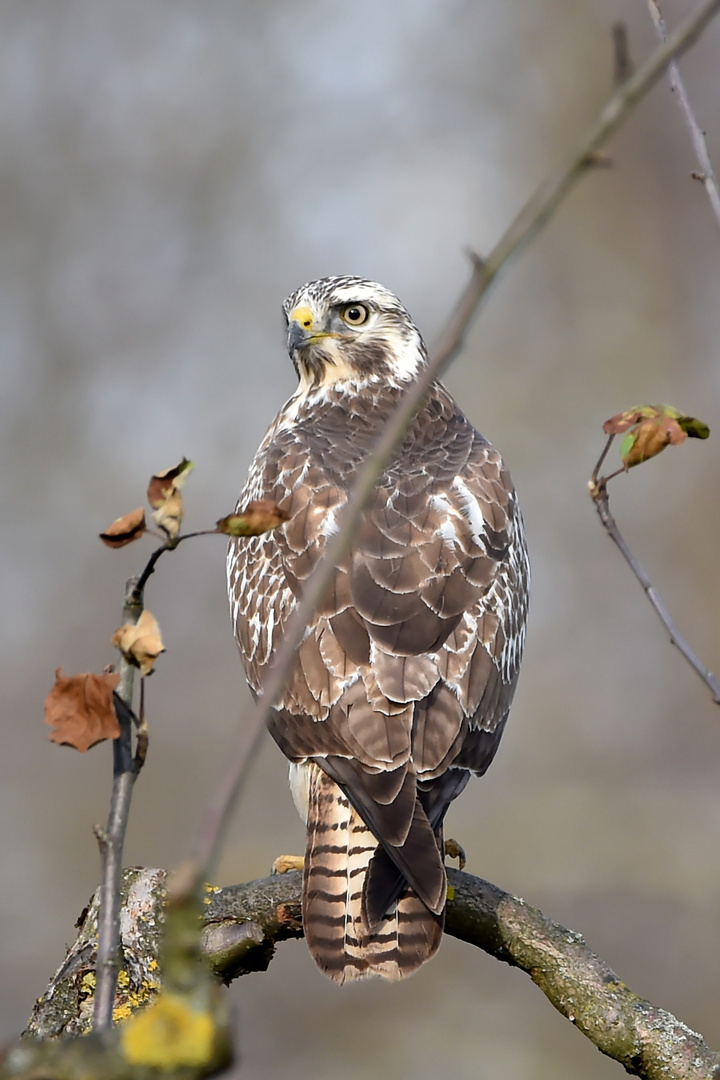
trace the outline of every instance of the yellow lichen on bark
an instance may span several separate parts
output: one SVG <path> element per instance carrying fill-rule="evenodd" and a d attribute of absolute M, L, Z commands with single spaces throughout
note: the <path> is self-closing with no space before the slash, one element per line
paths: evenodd
<path fill-rule="evenodd" d="M 121 1028 L 121 1045 L 124 1056 L 129 1064 L 153 1067 L 169 1072 L 184 1066 L 200 1066 L 209 1062 L 213 1057 L 216 1034 L 216 1026 L 212 1015 L 206 1010 L 198 1010 L 187 997 L 169 992 L 162 992 L 153 1003 L 126 1022 Z"/>

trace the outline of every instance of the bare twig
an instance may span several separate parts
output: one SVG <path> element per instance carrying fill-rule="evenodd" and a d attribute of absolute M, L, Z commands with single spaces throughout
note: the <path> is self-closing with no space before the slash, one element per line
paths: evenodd
<path fill-rule="evenodd" d="M 248 725 L 253 732 L 263 727 L 286 679 L 305 628 L 330 584 L 335 567 L 344 555 L 364 505 L 433 381 L 440 376 L 460 349 L 473 316 L 478 312 L 480 301 L 501 269 L 533 239 L 554 213 L 565 196 L 586 171 L 589 163 L 663 72 L 671 60 L 689 48 L 720 8 L 720 0 L 706 0 L 650 57 L 635 74 L 617 88 L 561 166 L 536 191 L 484 262 L 474 254 L 472 275 L 424 371 L 408 389 L 365 462 L 342 515 L 338 532 L 327 546 L 325 555 L 307 582 L 301 599 L 288 623 L 259 698 L 249 717 Z M 210 873 L 244 774 L 246 750 L 238 747 L 200 824 L 191 857 L 176 881 L 177 890 L 195 889 L 202 877 Z"/>
<path fill-rule="evenodd" d="M 648 599 L 664 626 L 671 642 L 680 652 L 696 673 L 710 690 L 715 704 L 720 704 L 720 684 L 716 676 L 705 668 L 688 642 L 680 632 L 662 600 L 652 584 L 646 572 L 625 541 L 609 508 L 608 482 L 615 477 L 624 472 L 622 468 L 605 477 L 598 476 L 602 464 L 615 437 L 611 434 L 591 477 L 588 487 L 590 496 L 594 502 L 600 518 L 608 534 L 618 548 L 645 592 Z"/>
<path fill-rule="evenodd" d="M 167 539 L 157 548 L 153 551 L 141 574 L 136 580 L 134 588 L 134 596 L 137 602 L 142 605 L 144 592 L 147 582 L 155 570 L 157 563 L 162 555 L 177 548 L 186 540 L 208 535 L 223 535 L 216 529 L 200 530 L 179 535 L 171 540 Z"/>
<path fill-rule="evenodd" d="M 693 112 L 677 63 L 673 59 L 668 66 L 668 75 L 671 87 L 675 94 L 694 147 L 700 170 L 692 174 L 694 178 L 702 182 L 708 196 L 716 221 L 720 226 L 720 193 L 707 146 L 706 138 Z M 648 8 L 659 39 L 664 42 L 668 39 L 667 28 L 660 8 L 656 0 L 647 0 Z"/>
<path fill-rule="evenodd" d="M 106 1030 L 112 1025 L 112 1015 L 119 965 L 120 917 L 120 891 L 123 848 L 134 782 L 138 771 L 132 748 L 132 713 L 131 709 L 135 668 L 123 658 L 120 663 L 120 681 L 116 695 L 128 708 L 129 712 L 116 708 L 121 735 L 113 741 L 113 785 L 107 826 L 98 836 L 101 859 L 100 908 L 98 921 L 99 936 L 93 1028 L 97 1033 Z M 136 591 L 136 579 L 131 579 L 127 582 L 122 621 L 136 623 L 142 611 L 142 601 Z"/>
<path fill-rule="evenodd" d="M 630 53 L 627 27 L 624 22 L 620 21 L 614 24 L 612 28 L 614 71 L 614 85 L 619 85 L 625 81 L 632 75 L 634 68 Z"/>
<path fill-rule="evenodd" d="M 142 609 L 143 603 L 144 590 L 148 580 L 155 570 L 156 565 L 159 559 L 164 553 L 177 547 L 182 538 L 178 537 L 174 542 L 166 541 L 152 553 L 145 567 L 139 577 L 134 580 L 133 597 L 135 603 Z"/>

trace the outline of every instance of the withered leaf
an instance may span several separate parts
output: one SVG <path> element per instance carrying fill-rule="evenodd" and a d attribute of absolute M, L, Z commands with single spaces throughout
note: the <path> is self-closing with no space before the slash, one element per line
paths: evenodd
<path fill-rule="evenodd" d="M 159 472 L 151 477 L 147 491 L 148 502 L 153 509 L 157 510 L 173 492 L 179 491 L 183 485 L 194 465 L 191 461 L 184 457 L 179 464 L 171 468 Z"/>
<path fill-rule="evenodd" d="M 603 432 L 608 435 L 613 434 L 620 434 L 626 431 L 640 420 L 642 415 L 640 409 L 632 409 L 625 412 L 618 414 L 604 422 L 603 427 Z"/>
<path fill-rule="evenodd" d="M 132 542 L 142 536 L 146 530 L 146 523 L 144 509 L 140 507 L 135 510 L 115 520 L 99 537 L 106 545 L 112 548 L 120 548 Z"/>
<path fill-rule="evenodd" d="M 61 745 L 71 746 L 83 753 L 101 741 L 118 738 L 120 731 L 113 703 L 113 692 L 119 682 L 120 676 L 116 673 L 108 673 L 101 675 L 87 673 L 66 677 L 62 676 L 62 668 L 56 669 L 56 683 L 45 699 L 44 710 L 44 721 L 53 728 L 47 738 Z"/>
<path fill-rule="evenodd" d="M 710 428 L 706 423 L 696 418 L 685 415 L 678 416 L 678 422 L 683 430 L 689 437 L 694 438 L 707 439 L 710 434 Z"/>
<path fill-rule="evenodd" d="M 620 455 L 626 470 L 657 455 L 668 445 L 683 443 L 688 437 L 705 438 L 709 437 L 709 427 L 698 419 L 683 414 L 668 405 L 653 405 L 632 409 L 611 418 L 602 426 L 606 434 L 625 434 L 620 446 Z"/>
<path fill-rule="evenodd" d="M 160 654 L 165 651 L 157 622 L 148 610 L 144 610 L 137 623 L 125 623 L 113 635 L 112 642 L 122 653 L 127 661 L 140 669 L 141 675 L 147 675 L 152 672 L 155 661 Z"/>
<path fill-rule="evenodd" d="M 216 526 L 216 532 L 233 536 L 254 536 L 273 529 L 289 519 L 289 514 L 276 505 L 272 500 L 253 500 L 243 511 L 229 515 L 218 520 Z"/>
<path fill-rule="evenodd" d="M 153 520 L 166 535 L 170 541 L 176 540 L 179 534 L 183 516 L 183 503 L 182 496 L 179 491 L 173 490 L 153 513 Z"/>

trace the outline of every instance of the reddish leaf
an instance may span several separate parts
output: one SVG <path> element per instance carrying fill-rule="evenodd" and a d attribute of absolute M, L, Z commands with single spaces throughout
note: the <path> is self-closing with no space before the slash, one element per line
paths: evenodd
<path fill-rule="evenodd" d="M 641 419 L 641 414 L 639 410 L 633 409 L 616 415 L 608 420 L 603 424 L 603 431 L 607 434 L 621 434 L 627 430 Z"/>
<path fill-rule="evenodd" d="M 289 514 L 276 505 L 273 500 L 253 500 L 244 510 L 239 513 L 232 514 L 218 520 L 216 527 L 217 532 L 233 536 L 254 536 L 273 529 L 289 519 Z"/>
<path fill-rule="evenodd" d="M 147 491 L 147 498 L 151 507 L 156 510 L 160 508 L 165 501 L 172 493 L 180 490 L 194 466 L 192 462 L 184 457 L 178 465 L 153 475 L 150 480 Z"/>
<path fill-rule="evenodd" d="M 118 738 L 120 731 L 113 703 L 113 691 L 119 683 L 120 674 L 110 673 L 99 675 L 88 673 L 66 677 L 62 676 L 62 667 L 56 670 L 56 683 L 45 699 L 45 722 L 54 729 L 47 738 L 59 744 L 71 746 L 83 753 L 101 741 Z"/>
<path fill-rule="evenodd" d="M 112 643 L 120 650 L 127 661 L 140 669 L 142 675 L 147 675 L 152 672 L 155 660 L 165 649 L 162 642 L 157 622 L 148 610 L 144 610 L 137 623 L 125 623 L 113 634 Z"/>
<path fill-rule="evenodd" d="M 604 433 L 612 435 L 626 433 L 620 445 L 620 455 L 626 470 L 658 454 L 669 444 L 679 445 L 689 437 L 706 438 L 710 435 L 707 425 L 693 417 L 687 416 L 670 406 L 664 405 L 655 405 L 632 409 L 611 418 L 603 426 Z"/>
<path fill-rule="evenodd" d="M 620 453 L 626 470 L 657 455 L 669 444 L 679 444 L 687 439 L 687 435 L 680 427 L 675 419 L 667 417 L 643 419 L 626 435 L 621 444 Z"/>
<path fill-rule="evenodd" d="M 146 525 L 144 509 L 141 507 L 115 520 L 99 537 L 106 545 L 112 548 L 120 548 L 132 542 L 142 536 L 146 529 Z"/>

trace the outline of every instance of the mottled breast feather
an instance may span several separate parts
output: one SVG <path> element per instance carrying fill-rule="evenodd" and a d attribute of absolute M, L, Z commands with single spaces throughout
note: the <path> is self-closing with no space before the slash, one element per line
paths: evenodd
<path fill-rule="evenodd" d="M 358 894 L 362 921 L 351 929 L 345 906 L 345 960 L 323 941 L 322 918 L 311 931 L 317 963 L 336 980 L 376 972 L 395 979 L 415 968 L 438 947 L 446 879 L 439 850 L 444 813 L 472 773 L 483 774 L 496 752 L 515 689 L 524 641 L 529 573 L 522 520 L 510 478 L 498 453 L 472 426 L 444 387 L 436 382 L 369 501 L 329 591 L 313 619 L 269 727 L 288 759 L 320 771 L 310 783 L 305 903 L 308 912 L 345 902 L 318 892 L 317 875 L 342 876 L 352 861 L 343 848 L 342 871 L 326 867 L 318 854 L 320 810 L 334 790 L 341 800 L 335 814 L 365 836 L 364 883 Z M 326 384 L 291 399 L 272 424 L 255 458 L 238 506 L 257 498 L 271 499 L 289 514 L 287 523 L 268 535 L 231 541 L 228 563 L 229 587 L 235 631 L 251 689 L 259 694 L 268 664 L 305 583 L 335 531 L 358 469 L 402 394 L 402 381 L 368 376 L 375 363 L 370 342 L 365 365 L 353 358 L 358 383 Z M 398 918 L 405 910 L 405 944 L 419 934 L 424 945 L 398 951 Z M 377 944 L 377 934 L 393 937 L 396 958 L 390 963 Z"/>

